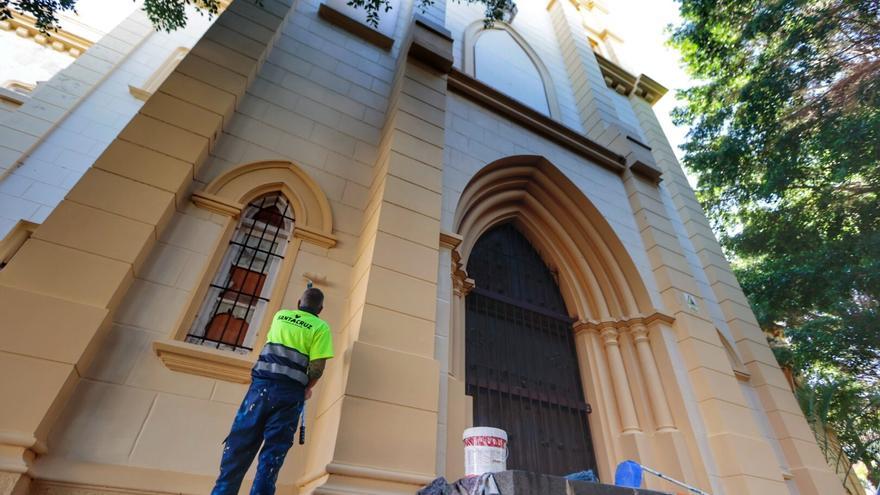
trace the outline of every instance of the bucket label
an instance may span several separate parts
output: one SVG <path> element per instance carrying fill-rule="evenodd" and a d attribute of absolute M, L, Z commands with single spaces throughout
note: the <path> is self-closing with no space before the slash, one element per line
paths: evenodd
<path fill-rule="evenodd" d="M 491 436 L 474 436 L 472 437 L 468 437 L 463 440 L 466 447 L 473 446 L 480 446 L 502 448 L 506 448 L 507 441 L 503 438 Z"/>

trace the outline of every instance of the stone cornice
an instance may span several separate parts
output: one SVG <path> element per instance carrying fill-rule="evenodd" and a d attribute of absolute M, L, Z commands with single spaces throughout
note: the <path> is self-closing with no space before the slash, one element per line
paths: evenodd
<path fill-rule="evenodd" d="M 601 333 L 604 329 L 612 328 L 620 332 L 638 327 L 646 327 L 659 322 L 671 324 L 675 321 L 675 318 L 660 312 L 656 312 L 646 316 L 638 316 L 615 320 L 609 320 L 600 322 L 593 320 L 579 320 L 573 324 L 573 328 L 576 334 L 589 331 L 593 331 Z"/>
<path fill-rule="evenodd" d="M 620 94 L 628 96 L 634 89 L 637 81 L 637 77 L 631 74 L 610 60 L 599 54 L 594 52 L 596 58 L 598 62 L 607 86 Z"/>
<path fill-rule="evenodd" d="M 669 90 L 644 74 L 635 76 L 612 61 L 604 57 L 600 54 L 594 53 L 598 62 L 606 83 L 608 87 L 625 96 L 633 94 L 644 99 L 651 104 L 655 103 Z"/>
<path fill-rule="evenodd" d="M 324 3 L 319 6 L 318 14 L 320 18 L 347 31 L 384 50 L 390 50 L 394 44 L 394 39 L 382 33 L 377 30 L 354 19 L 342 12 Z"/>
<path fill-rule="evenodd" d="M 659 100 L 669 90 L 644 74 L 641 74 L 638 78 L 635 89 L 635 92 L 637 96 L 641 97 L 652 104 Z"/>
<path fill-rule="evenodd" d="M 411 34 L 411 38 L 407 55 L 445 74 L 452 69 L 454 61 L 452 50 L 453 46 L 453 39 L 449 31 L 418 15 L 414 18 Z"/>
<path fill-rule="evenodd" d="M 81 37 L 61 29 L 45 33 L 41 32 L 37 26 L 34 18 L 13 12 L 11 19 L 0 20 L 0 29 L 7 31 L 13 31 L 19 36 L 23 38 L 29 38 L 38 44 L 46 46 L 60 52 L 65 52 L 69 55 L 75 58 L 79 56 L 92 46 L 93 42 Z"/>
<path fill-rule="evenodd" d="M 321 232 L 307 226 L 295 225 L 293 235 L 293 237 L 319 246 L 325 248 L 331 248 L 335 246 L 337 242 L 337 240 L 335 236 Z"/>
<path fill-rule="evenodd" d="M 448 88 L 510 119 L 515 123 L 535 132 L 598 164 L 618 173 L 622 173 L 626 168 L 626 161 L 622 156 L 564 125 L 458 70 L 454 69 L 450 72 L 447 82 Z"/>

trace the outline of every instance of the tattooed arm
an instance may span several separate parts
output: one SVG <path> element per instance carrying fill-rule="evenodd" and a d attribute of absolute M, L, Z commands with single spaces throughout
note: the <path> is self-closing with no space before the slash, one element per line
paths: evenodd
<path fill-rule="evenodd" d="M 326 359 L 315 359 L 310 362 L 307 369 L 307 375 L 309 379 L 309 382 L 306 388 L 306 397 L 307 399 L 311 397 L 311 390 L 321 377 L 325 369 Z"/>

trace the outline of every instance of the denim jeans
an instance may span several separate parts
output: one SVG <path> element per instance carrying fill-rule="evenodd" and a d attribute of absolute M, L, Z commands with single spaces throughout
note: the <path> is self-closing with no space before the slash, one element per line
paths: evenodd
<path fill-rule="evenodd" d="M 230 434 L 226 439 L 220 467 L 220 473 L 211 495 L 237 495 L 244 477 L 259 449 L 258 467 L 251 491 L 251 495 L 271 495 L 275 493 L 275 484 L 286 455 L 293 443 L 303 405 L 303 389 L 277 380 L 254 378 L 233 422 Z"/>

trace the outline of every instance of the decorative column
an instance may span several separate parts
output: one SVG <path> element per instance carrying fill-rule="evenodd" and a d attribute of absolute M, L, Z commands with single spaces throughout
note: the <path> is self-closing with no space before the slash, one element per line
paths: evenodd
<path fill-rule="evenodd" d="M 461 379 L 464 377 L 464 330 L 463 325 L 465 317 L 465 298 L 475 286 L 474 280 L 468 277 L 467 273 L 461 265 L 461 254 L 456 250 L 452 250 L 452 275 L 453 293 L 451 329 L 452 327 L 450 346 L 451 351 L 450 362 L 450 370 L 451 374 Z"/>
<path fill-rule="evenodd" d="M 612 327 L 607 327 L 601 330 L 600 335 L 602 337 L 607 356 L 619 414 L 621 422 L 623 433 L 633 433 L 642 431 L 639 426 L 634 404 L 618 342 L 619 331 Z"/>
<path fill-rule="evenodd" d="M 445 436 L 442 440 L 446 445 L 444 469 L 437 472 L 450 479 L 457 479 L 464 476 L 464 458 L 460 440 L 464 429 L 472 425 L 472 398 L 466 395 L 466 389 L 464 380 L 465 370 L 465 299 L 474 286 L 474 280 L 469 277 L 462 266 L 461 257 L 457 247 L 462 238 L 456 234 L 441 233 L 441 246 L 455 243 L 450 249 L 451 261 L 450 271 L 451 291 L 449 318 L 448 366 L 447 375 L 441 378 L 441 387 L 446 386 L 445 402 L 441 407 L 441 414 L 445 413 Z"/>
<path fill-rule="evenodd" d="M 648 330 L 643 323 L 636 323 L 630 327 L 647 388 L 658 432 L 676 431 L 676 430 L 660 378 L 657 365 L 653 355 L 648 336 Z"/>

